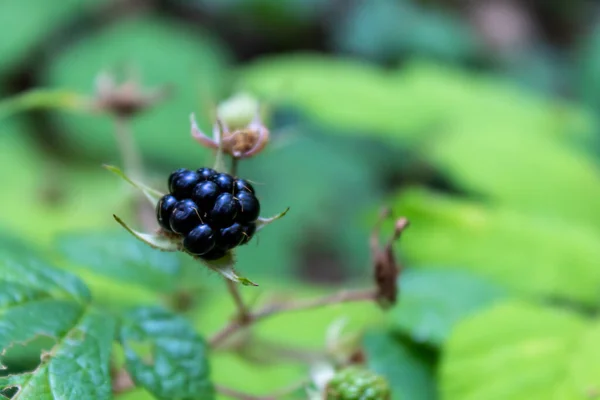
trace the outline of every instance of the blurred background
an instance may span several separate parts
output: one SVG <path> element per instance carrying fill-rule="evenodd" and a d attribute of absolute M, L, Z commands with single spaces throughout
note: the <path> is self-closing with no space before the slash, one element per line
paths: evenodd
<path fill-rule="evenodd" d="M 239 92 L 254 95 L 266 106 L 266 122 L 272 132 L 272 143 L 259 157 L 240 163 L 239 175 L 255 181 L 264 215 L 273 215 L 290 206 L 290 213 L 238 253 L 238 270 L 262 286 L 242 291 L 252 300 L 272 292 L 308 295 L 345 287 L 363 287 L 371 284 L 368 239 L 380 208 L 387 206 L 413 223 L 396 248 L 404 267 L 399 305 L 385 315 L 366 305 L 351 305 L 269 321 L 259 328 L 264 338 L 289 342 L 306 352 L 324 346 L 326 328 L 340 317 L 347 317 L 350 332 L 366 330 L 364 348 L 371 367 L 387 375 L 404 399 L 518 398 L 519 388 L 529 387 L 528 399 L 549 398 L 516 378 L 508 360 L 497 356 L 490 367 L 486 348 L 504 348 L 507 333 L 486 336 L 483 327 L 521 325 L 543 308 L 550 328 L 556 311 L 587 321 L 600 307 L 600 131 L 598 123 L 600 97 L 600 4 L 590 0 L 484 0 L 61 0 L 0 0 L 0 131 L 0 181 L 3 185 L 0 236 L 5 247 L 21 242 L 84 277 L 99 302 L 115 310 L 145 302 L 162 302 L 186 311 L 202 333 L 211 334 L 226 320 L 232 305 L 215 277 L 184 258 L 150 251 L 125 234 L 111 217 L 115 213 L 140 229 L 139 204 L 132 201 L 128 188 L 100 165 L 122 165 L 112 117 L 78 109 L 76 99 L 97 96 L 99 74 L 110 73 L 118 83 L 135 79 L 143 93 L 168 87 L 168 96 L 132 118 L 131 129 L 142 156 L 146 181 L 163 190 L 171 170 L 212 165 L 213 155 L 190 137 L 189 114 L 195 112 L 202 128 L 210 132 L 214 105 Z M 216 354 L 213 365 L 214 380 L 254 393 L 264 393 L 306 375 L 306 365 L 281 349 L 278 360 L 262 360 L 256 370 L 249 355 Z M 561 366 L 573 360 L 539 358 L 510 346 L 529 372 L 545 364 Z M 8 353 L 13 370 L 26 369 L 37 357 L 15 350 Z M 52 89 L 49 95 L 10 102 L 17 95 L 39 88 Z M 504 372 L 497 385 L 485 388 L 486 379 Z M 468 344 L 482 336 L 488 341 L 471 349 Z M 130 271 L 149 270 L 145 282 Z M 560 344 L 568 339 L 551 328 Z M 485 311 L 500 301 L 500 310 Z M 382 238 L 392 234 L 389 224 Z"/>

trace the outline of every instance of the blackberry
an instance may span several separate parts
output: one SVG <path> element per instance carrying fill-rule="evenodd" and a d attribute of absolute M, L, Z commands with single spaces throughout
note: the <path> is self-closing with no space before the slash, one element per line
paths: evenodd
<path fill-rule="evenodd" d="M 255 195 L 255 191 L 253 187 L 248 181 L 241 179 L 237 179 L 234 183 L 234 193 L 237 194 L 241 192 L 249 192 Z"/>
<path fill-rule="evenodd" d="M 171 189 L 171 185 L 172 185 L 175 178 L 181 174 L 185 172 L 189 172 L 190 171 L 184 168 L 181 168 L 176 170 L 171 173 L 168 179 L 168 187 L 170 191 Z"/>
<path fill-rule="evenodd" d="M 212 179 L 222 191 L 222 192 L 233 193 L 234 182 L 234 178 L 230 175 L 223 173 L 218 173 L 212 177 Z"/>
<path fill-rule="evenodd" d="M 219 233 L 219 248 L 226 250 L 231 249 L 241 244 L 245 237 L 245 227 L 239 223 L 235 221 L 231 226 L 221 229 Z"/>
<path fill-rule="evenodd" d="M 237 194 L 237 198 L 240 205 L 240 210 L 237 216 L 237 220 L 241 222 L 247 223 L 256 221 L 258 219 L 260 211 L 260 205 L 258 199 L 254 195 L 249 192 L 244 191 Z"/>
<path fill-rule="evenodd" d="M 175 174 L 169 186 L 170 192 L 173 196 L 174 195 L 177 199 L 182 200 L 190 197 L 195 186 L 200 180 L 200 176 L 197 172 L 193 171 L 186 170 Z"/>
<path fill-rule="evenodd" d="M 197 255 L 202 255 L 207 253 L 215 247 L 215 236 L 211 227 L 205 224 L 200 224 L 190 231 L 184 239 L 183 244 L 186 250 L 191 253 Z"/>
<path fill-rule="evenodd" d="M 186 235 L 199 224 L 202 223 L 199 213 L 198 206 L 190 199 L 185 199 L 176 203 L 169 220 L 171 230 L 180 234 Z"/>
<path fill-rule="evenodd" d="M 172 231 L 170 225 L 169 220 L 177 202 L 177 200 L 174 196 L 170 195 L 164 195 L 159 201 L 156 208 L 157 220 L 160 226 L 164 229 L 168 231 Z"/>
<path fill-rule="evenodd" d="M 211 181 L 200 182 L 200 183 L 196 185 L 192 194 L 192 200 L 203 210 L 209 210 L 213 208 L 215 201 L 221 192 L 217 184 Z"/>
<path fill-rule="evenodd" d="M 223 193 L 218 196 L 210 213 L 209 216 L 213 224 L 218 227 L 225 227 L 231 225 L 238 214 L 240 207 L 239 203 L 231 193 Z"/>
<path fill-rule="evenodd" d="M 200 168 L 194 171 L 182 168 L 171 173 L 168 179 L 170 193 L 161 198 L 156 209 L 157 221 L 163 229 L 183 236 L 183 245 L 186 251 L 205 260 L 214 260 L 222 258 L 232 249 L 238 246 L 247 244 L 256 233 L 256 223 L 260 210 L 260 204 L 255 195 L 254 187 L 247 180 L 237 179 L 226 173 L 219 173 L 210 168 Z"/>
<path fill-rule="evenodd" d="M 207 253 L 202 255 L 201 258 L 205 259 L 206 260 L 217 260 L 225 256 L 226 252 L 227 251 L 216 247 Z"/>
<path fill-rule="evenodd" d="M 218 173 L 213 169 L 204 167 L 205 168 L 200 168 L 196 171 L 197 173 L 200 177 L 202 181 L 209 180 L 215 175 Z"/>
<path fill-rule="evenodd" d="M 246 244 L 251 240 L 254 235 L 256 231 L 256 225 L 255 223 L 251 223 L 244 226 L 244 237 L 241 243 L 241 245 L 245 245 Z"/>

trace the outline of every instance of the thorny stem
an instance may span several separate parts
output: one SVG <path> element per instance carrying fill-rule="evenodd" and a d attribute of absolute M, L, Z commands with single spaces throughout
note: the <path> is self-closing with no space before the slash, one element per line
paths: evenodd
<path fill-rule="evenodd" d="M 130 127 L 130 121 L 127 117 L 117 116 L 115 118 L 115 136 L 124 166 L 125 173 L 134 180 L 142 180 L 143 167 L 140 153 L 134 141 Z"/>
<path fill-rule="evenodd" d="M 321 298 L 290 302 L 286 304 L 274 304 L 266 307 L 261 310 L 254 313 L 247 313 L 245 319 L 239 318 L 231 322 L 211 338 L 210 343 L 211 347 L 217 347 L 228 338 L 240 330 L 246 327 L 275 315 L 282 313 L 304 310 L 335 304 L 349 302 L 368 301 L 375 300 L 377 292 L 373 289 L 366 290 L 354 290 L 352 291 L 344 290 Z"/>

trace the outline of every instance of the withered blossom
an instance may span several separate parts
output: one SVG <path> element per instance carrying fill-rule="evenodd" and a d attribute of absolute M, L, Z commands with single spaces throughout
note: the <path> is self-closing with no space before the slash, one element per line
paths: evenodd
<path fill-rule="evenodd" d="M 204 146 L 215 150 L 222 146 L 223 152 L 237 159 L 241 159 L 253 157 L 262 151 L 268 143 L 270 138 L 270 133 L 267 127 L 263 123 L 257 103 L 247 97 L 238 95 L 230 100 L 221 104 L 217 111 L 216 121 L 213 126 L 212 138 L 205 134 L 199 127 L 194 116 L 191 116 L 191 133 L 193 138 Z"/>
<path fill-rule="evenodd" d="M 139 83 L 137 79 L 131 78 L 119 84 L 115 80 L 113 76 L 105 72 L 98 75 L 96 79 L 96 94 L 93 103 L 93 109 L 110 113 L 120 117 L 130 117 L 153 106 L 168 96 L 171 90 L 166 86 L 154 89 L 144 90 Z"/>

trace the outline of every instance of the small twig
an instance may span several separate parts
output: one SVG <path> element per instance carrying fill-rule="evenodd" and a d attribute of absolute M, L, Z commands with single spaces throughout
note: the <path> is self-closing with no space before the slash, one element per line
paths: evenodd
<path fill-rule="evenodd" d="M 112 371 L 112 392 L 115 394 L 123 393 L 133 389 L 135 385 L 131 377 L 128 372 L 124 369 L 120 369 Z"/>
<path fill-rule="evenodd" d="M 255 396 L 251 395 L 220 385 L 215 385 L 216 390 L 221 394 L 228 397 L 239 400 L 276 400 L 276 397 L 263 396 Z"/>
<path fill-rule="evenodd" d="M 275 314 L 292 311 L 298 311 L 315 308 L 323 306 L 341 303 L 358 301 L 373 300 L 375 291 L 369 288 L 368 290 L 344 290 L 321 298 L 298 301 L 285 304 L 272 305 L 267 307 L 254 315 L 254 320 L 261 320 Z"/>
<path fill-rule="evenodd" d="M 291 302 L 284 304 L 274 304 L 266 307 L 255 313 L 247 313 L 245 319 L 238 318 L 227 325 L 221 331 L 217 332 L 210 341 L 212 348 L 217 346 L 240 329 L 258 322 L 275 315 L 282 313 L 305 310 L 335 304 L 348 302 L 376 300 L 376 292 L 373 288 L 367 290 L 342 291 L 321 298 Z"/>
<path fill-rule="evenodd" d="M 290 385 L 277 390 L 270 395 L 262 396 L 256 396 L 247 394 L 231 388 L 225 387 L 221 385 L 215 385 L 216 390 L 221 394 L 228 397 L 239 400 L 275 400 L 280 399 L 289 394 L 301 388 L 308 383 L 304 378 L 303 380 L 297 382 Z"/>
<path fill-rule="evenodd" d="M 129 118 L 121 116 L 115 116 L 115 137 L 120 153 L 125 173 L 131 178 L 135 180 L 143 180 L 142 171 L 143 173 L 143 168 L 141 156 L 134 141 L 130 127 L 130 122 Z"/>
<path fill-rule="evenodd" d="M 226 284 L 229 292 L 234 300 L 237 310 L 237 320 L 242 321 L 247 321 L 250 317 L 250 313 L 242 298 L 238 288 L 237 284 L 227 279 L 225 279 Z"/>

